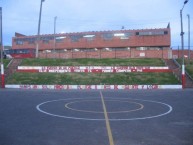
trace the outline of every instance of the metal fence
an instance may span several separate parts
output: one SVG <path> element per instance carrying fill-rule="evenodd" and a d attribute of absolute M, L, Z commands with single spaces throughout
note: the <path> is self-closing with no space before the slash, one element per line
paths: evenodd
<path fill-rule="evenodd" d="M 43 51 L 39 53 L 39 57 L 42 58 L 60 58 L 67 59 L 72 58 L 70 59 L 77 58 L 115 58 L 160 58 L 165 59 L 172 58 L 172 53 L 170 49 L 154 50 L 141 50 L 131 49 L 125 50 L 113 49 L 109 49 L 105 50 L 99 49 L 92 51 L 82 51 L 77 49 L 73 49 L 73 50 L 52 51 Z"/>

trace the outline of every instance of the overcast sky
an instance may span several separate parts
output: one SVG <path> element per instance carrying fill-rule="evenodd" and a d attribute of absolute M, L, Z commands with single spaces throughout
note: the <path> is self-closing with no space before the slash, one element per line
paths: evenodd
<path fill-rule="evenodd" d="M 45 0 L 43 3 L 42 11 L 41 30 L 41 34 L 54 34 L 54 17 L 57 16 L 56 25 L 56 33 L 76 32 L 89 31 L 117 30 L 120 30 L 123 25 L 125 29 L 135 29 L 158 28 L 163 28 L 167 27 L 168 23 L 170 22 L 172 36 L 171 37 L 171 47 L 176 48 L 181 44 L 180 31 L 181 33 L 180 24 L 180 10 L 183 6 L 184 0 Z M 39 13 L 40 5 L 41 0 L 0 0 L 0 7 L 2 7 L 3 13 L 3 45 L 11 45 L 15 32 L 21 33 L 27 35 L 37 35 Z M 187 14 L 191 15 L 190 16 L 190 23 L 193 24 L 193 0 L 189 0 L 189 1 L 185 6 L 183 10 L 184 37 L 185 41 L 183 45 L 188 46 L 188 19 Z M 191 46 L 193 46 L 193 25 L 191 25 Z"/>

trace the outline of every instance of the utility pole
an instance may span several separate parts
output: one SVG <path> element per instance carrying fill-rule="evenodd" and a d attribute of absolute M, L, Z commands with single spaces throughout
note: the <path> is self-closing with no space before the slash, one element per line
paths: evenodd
<path fill-rule="evenodd" d="M 181 25 L 181 35 L 180 33 L 181 37 L 181 41 L 182 53 L 182 87 L 184 90 L 185 86 L 185 72 L 184 57 L 184 37 L 183 26 L 183 22 L 182 13 L 185 5 L 188 1 L 189 0 L 185 0 L 182 8 L 180 11 Z"/>
<path fill-rule="evenodd" d="M 42 7 L 42 3 L 46 0 L 41 0 L 40 7 L 39 17 L 38 26 L 38 30 L 36 44 L 36 58 L 38 58 L 39 48 L 40 32 L 41 19 Z"/>
<path fill-rule="evenodd" d="M 190 16 L 191 15 L 187 14 L 188 20 L 188 63 L 190 63 Z"/>

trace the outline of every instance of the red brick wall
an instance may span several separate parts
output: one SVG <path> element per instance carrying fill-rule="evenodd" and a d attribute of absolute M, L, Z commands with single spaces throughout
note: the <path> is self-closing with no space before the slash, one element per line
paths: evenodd
<path fill-rule="evenodd" d="M 172 57 L 175 58 L 182 58 L 182 54 L 183 54 L 182 50 L 172 50 Z M 186 59 L 189 55 L 189 51 L 188 50 L 184 50 L 184 56 Z M 190 50 L 190 58 L 193 58 L 193 50 Z"/>

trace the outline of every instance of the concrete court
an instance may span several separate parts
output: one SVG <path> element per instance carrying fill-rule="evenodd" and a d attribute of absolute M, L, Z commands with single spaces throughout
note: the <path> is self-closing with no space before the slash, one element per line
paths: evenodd
<path fill-rule="evenodd" d="M 108 90 L 104 91 L 94 90 L 87 91 L 75 90 L 64 91 L 46 90 L 28 90 L 0 89 L 0 145 L 193 145 L 193 89 L 181 90 L 138 90 L 118 91 Z M 106 108 L 107 119 L 105 117 L 105 113 L 103 104 Z M 111 132 L 112 140 L 109 140 L 109 132 Z M 102 103 L 102 99 L 104 99 L 104 104 Z M 106 125 L 109 121 L 109 127 Z"/>

